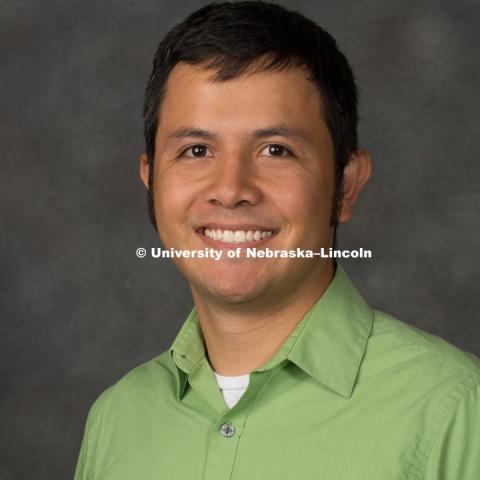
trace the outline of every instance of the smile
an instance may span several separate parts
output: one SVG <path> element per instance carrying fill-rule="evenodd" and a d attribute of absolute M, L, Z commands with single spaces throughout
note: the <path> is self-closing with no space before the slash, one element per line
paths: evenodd
<path fill-rule="evenodd" d="M 264 229 L 256 227 L 249 229 L 248 227 L 244 229 L 229 229 L 215 228 L 210 226 L 208 227 L 203 227 L 197 230 L 197 232 L 212 240 L 221 242 L 227 244 L 254 244 L 263 240 L 268 239 L 276 235 L 277 231 L 273 229 Z"/>

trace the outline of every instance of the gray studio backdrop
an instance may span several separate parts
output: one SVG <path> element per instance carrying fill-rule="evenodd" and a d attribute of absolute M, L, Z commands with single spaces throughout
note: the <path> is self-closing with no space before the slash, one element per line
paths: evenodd
<path fill-rule="evenodd" d="M 97 396 L 129 370 L 167 349 L 192 305 L 188 286 L 168 260 L 137 259 L 135 249 L 160 245 L 146 214 L 146 194 L 138 176 L 138 156 L 143 150 L 141 109 L 143 93 L 156 45 L 167 30 L 205 2 L 195 1 L 110 0 L 93 2 L 76 0 L 4 1 L 0 4 L 1 94 L 0 142 L 2 150 L 1 172 L 2 248 L 1 280 L 0 479 L 66 479 L 72 477 L 87 411 Z M 313 18 L 334 35 L 352 63 L 361 91 L 360 143 L 372 153 L 374 173 L 356 209 L 352 222 L 338 231 L 340 248 L 370 248 L 374 259 L 342 262 L 371 305 L 443 338 L 468 351 L 480 355 L 479 297 L 479 92 L 480 17 L 477 1 L 327 1 L 280 2 Z"/>

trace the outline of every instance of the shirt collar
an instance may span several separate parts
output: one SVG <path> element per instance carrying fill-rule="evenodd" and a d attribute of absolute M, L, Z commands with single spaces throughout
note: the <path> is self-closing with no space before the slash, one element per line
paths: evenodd
<path fill-rule="evenodd" d="M 272 368 L 287 358 L 326 387 L 346 398 L 351 396 L 360 365 L 363 357 L 372 326 L 373 312 L 349 279 L 341 265 L 337 264 L 335 274 L 329 286 L 309 311 L 298 324 L 276 354 L 266 363 L 255 371 L 262 371 Z M 186 386 L 187 378 L 205 356 L 206 349 L 195 307 L 190 313 L 176 337 L 169 350 L 173 360 L 179 370 L 179 380 L 177 398 L 181 399 Z"/>

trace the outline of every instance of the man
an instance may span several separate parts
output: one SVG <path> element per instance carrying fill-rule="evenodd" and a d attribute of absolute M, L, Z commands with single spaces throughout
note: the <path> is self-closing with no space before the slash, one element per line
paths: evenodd
<path fill-rule="evenodd" d="M 474 480 L 480 477 L 480 372 L 478 359 L 369 307 L 333 258 L 250 258 L 246 249 L 319 251 L 334 246 L 336 224 L 348 222 L 359 193 L 371 174 L 368 154 L 357 147 L 357 92 L 351 69 L 329 34 L 299 14 L 262 2 L 207 5 L 173 29 L 159 45 L 145 97 L 146 152 L 141 158 L 140 175 L 148 189 L 151 218 L 166 249 L 200 251 L 210 247 L 222 252 L 221 258 L 178 258 L 174 261 L 189 282 L 195 306 L 169 350 L 126 375 L 98 398 L 90 411 L 76 472 L 76 480 L 223 479 L 426 479 Z M 229 257 L 228 251 L 239 251 L 242 255 Z"/>

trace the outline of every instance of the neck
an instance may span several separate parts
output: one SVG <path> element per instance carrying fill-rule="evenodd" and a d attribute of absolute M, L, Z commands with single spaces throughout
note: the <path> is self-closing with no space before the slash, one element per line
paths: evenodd
<path fill-rule="evenodd" d="M 240 304 L 221 301 L 204 294 L 192 287 L 193 297 L 205 341 L 208 359 L 213 370 L 222 375 L 233 376 L 246 374 L 263 365 L 272 358 L 305 315 L 313 306 L 330 284 L 334 273 L 333 263 L 328 263 L 319 276 L 312 278 L 304 285 L 299 286 L 287 294 L 283 292 L 274 299 L 260 298 Z"/>

